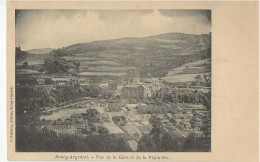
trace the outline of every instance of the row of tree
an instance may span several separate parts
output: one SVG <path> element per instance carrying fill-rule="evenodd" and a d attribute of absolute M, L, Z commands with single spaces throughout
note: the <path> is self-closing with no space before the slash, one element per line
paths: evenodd
<path fill-rule="evenodd" d="M 187 89 L 182 89 L 176 88 L 173 90 L 168 89 L 170 88 L 162 88 L 161 90 L 157 91 L 152 95 L 151 99 L 158 102 L 162 102 L 180 103 L 187 103 L 200 104 L 204 105 L 209 111 L 211 108 L 211 91 L 207 92 L 199 91 L 201 90 Z"/>
<path fill-rule="evenodd" d="M 16 89 L 16 101 L 19 106 L 17 110 L 19 111 L 20 106 L 21 107 L 26 107 L 32 110 L 33 111 L 37 111 L 44 107 L 49 106 L 53 106 L 61 103 L 68 102 L 72 102 L 79 99 L 83 97 L 91 97 L 108 98 L 112 96 L 111 92 L 105 89 L 102 89 L 98 86 L 94 85 L 87 87 L 82 87 L 78 84 L 73 84 L 75 85 L 69 85 L 59 86 L 54 89 L 49 90 L 48 91 L 46 87 L 34 85 L 36 86 L 17 86 Z"/>
<path fill-rule="evenodd" d="M 160 119 L 153 115 L 150 119 L 150 123 L 153 127 L 149 134 L 143 135 L 139 142 L 137 151 L 144 152 L 206 152 L 210 151 L 211 145 L 211 143 L 210 138 L 200 138 L 196 137 L 196 134 L 192 132 L 188 134 L 187 138 L 185 138 L 181 137 L 178 133 L 174 131 L 170 131 L 166 132 L 163 128 L 163 126 L 160 120 Z"/>
<path fill-rule="evenodd" d="M 55 132 L 45 129 L 38 130 L 33 127 L 29 128 L 25 128 L 24 126 L 16 128 L 16 151 L 21 152 L 127 152 L 132 151 L 128 144 L 126 139 L 124 138 L 113 135 L 109 135 L 105 133 L 97 136 L 95 135 L 84 137 L 73 135 L 57 135 Z M 100 131 L 105 131 L 100 127 Z"/>

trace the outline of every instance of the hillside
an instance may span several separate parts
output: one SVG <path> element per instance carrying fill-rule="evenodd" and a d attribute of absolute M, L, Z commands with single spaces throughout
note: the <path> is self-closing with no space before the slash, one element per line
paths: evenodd
<path fill-rule="evenodd" d="M 15 61 L 17 65 L 21 65 L 25 62 L 26 62 L 30 65 L 36 65 L 43 64 L 44 60 L 48 58 L 52 59 L 57 58 L 58 58 L 58 56 L 53 54 L 47 53 L 49 54 L 36 54 L 28 53 L 27 51 L 23 51 L 18 48 L 16 48 L 16 54 Z"/>
<path fill-rule="evenodd" d="M 96 75 L 107 73 L 106 74 L 126 74 L 128 70 L 137 70 L 143 76 L 147 76 L 162 77 L 166 75 L 168 71 L 172 70 L 174 68 L 182 66 L 183 64 L 204 59 L 209 59 L 211 55 L 211 33 L 207 34 L 197 35 L 177 33 L 167 33 L 154 36 L 140 38 L 134 37 L 123 38 L 110 40 L 104 40 L 92 42 L 75 44 L 70 46 L 54 50 L 52 50 L 49 54 L 41 55 L 35 55 L 27 53 L 25 58 L 22 60 L 34 60 L 34 61 L 42 64 L 44 59 L 49 58 L 63 59 L 69 62 L 80 62 L 79 72 L 82 74 L 90 75 L 95 75 L 95 72 L 100 73 Z"/>

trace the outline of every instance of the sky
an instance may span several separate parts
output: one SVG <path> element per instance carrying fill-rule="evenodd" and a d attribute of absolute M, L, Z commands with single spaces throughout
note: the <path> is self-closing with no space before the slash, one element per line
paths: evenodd
<path fill-rule="evenodd" d="M 15 29 L 16 35 L 15 42 L 16 46 L 20 46 L 22 50 L 36 49 L 41 48 L 60 48 L 75 44 L 95 41 L 100 40 L 113 39 L 127 37 L 142 37 L 166 33 L 174 32 L 192 34 L 206 34 L 211 32 L 211 10 L 172 10 L 166 9 L 168 10 L 16 10 L 15 16 Z"/>

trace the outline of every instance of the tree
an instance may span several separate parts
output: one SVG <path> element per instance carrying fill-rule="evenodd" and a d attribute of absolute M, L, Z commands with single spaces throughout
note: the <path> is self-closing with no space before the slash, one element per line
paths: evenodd
<path fill-rule="evenodd" d="M 207 74 L 203 74 L 203 78 L 204 78 L 206 84 L 208 81 L 208 75 Z"/>
<path fill-rule="evenodd" d="M 184 150 L 187 151 L 199 151 L 200 143 L 194 132 L 190 132 L 185 140 L 184 145 Z"/>
<path fill-rule="evenodd" d="M 167 134 L 166 132 L 162 138 L 162 150 L 165 151 L 173 151 L 175 152 L 182 151 L 183 141 L 180 136 L 177 133 L 173 132 L 167 132 Z"/>
<path fill-rule="evenodd" d="M 171 123 L 176 124 L 177 123 L 175 119 L 173 118 L 171 118 L 170 121 Z"/>
<path fill-rule="evenodd" d="M 109 135 L 102 135 L 104 134 L 97 136 L 92 136 L 86 137 L 86 142 L 85 142 L 89 147 L 92 153 L 93 152 L 130 152 L 131 150 L 127 141 L 125 138 L 120 137 L 113 135 L 107 134 Z"/>
<path fill-rule="evenodd" d="M 23 64 L 23 67 L 26 68 L 28 67 L 28 62 L 26 60 Z"/>
<path fill-rule="evenodd" d="M 27 129 L 26 130 L 24 126 L 17 125 L 16 129 L 16 133 L 20 135 L 18 136 L 16 136 L 16 149 L 17 151 L 28 152 L 33 152 L 37 151 L 48 152 L 46 151 L 52 152 L 57 150 L 58 148 L 58 141 L 59 143 L 58 137 L 55 132 L 47 130 L 48 129 L 42 129 L 38 131 L 38 130 L 31 126 L 31 127 Z"/>
<path fill-rule="evenodd" d="M 44 61 L 43 70 L 47 70 L 48 73 L 53 74 L 51 73 L 67 72 L 70 68 L 67 64 L 67 63 L 60 60 L 52 60 L 48 58 L 49 59 L 45 59 Z"/>
<path fill-rule="evenodd" d="M 87 108 L 86 113 L 81 114 L 86 117 L 88 120 L 88 121 L 93 122 L 100 122 L 100 113 L 95 109 L 88 109 Z"/>
<path fill-rule="evenodd" d="M 86 137 L 82 137 L 74 135 L 62 134 L 58 135 L 53 131 L 51 131 L 45 128 L 41 129 L 36 129 L 33 125 L 27 126 L 23 124 L 16 124 L 16 133 L 20 135 L 16 137 L 16 150 L 20 152 L 130 152 L 131 150 L 125 138 L 107 134 L 102 134 L 98 136 L 93 136 L 91 135 Z"/>
<path fill-rule="evenodd" d="M 91 133 L 94 132 L 98 131 L 97 130 L 97 128 L 93 123 L 89 123 L 88 126 L 90 130 Z"/>
<path fill-rule="evenodd" d="M 101 134 L 109 134 L 109 131 L 106 127 L 102 126 L 98 126 L 98 133 Z"/>
<path fill-rule="evenodd" d="M 197 82 L 196 81 L 192 81 L 191 86 L 197 86 Z M 196 80 L 196 79 L 195 78 L 195 80 Z"/>
<path fill-rule="evenodd" d="M 41 100 L 41 106 L 44 106 L 42 107 L 46 106 L 47 101 L 45 100 L 47 99 L 43 98 Z"/>
<path fill-rule="evenodd" d="M 79 72 L 80 62 L 73 62 L 73 63 L 76 68 L 77 72 Z"/>
<path fill-rule="evenodd" d="M 195 127 L 195 124 L 191 124 L 191 128 L 194 129 L 195 129 L 196 125 Z"/>
<path fill-rule="evenodd" d="M 161 148 L 162 142 L 162 138 L 164 131 L 163 126 L 161 122 L 160 118 L 159 118 L 154 115 L 152 116 L 151 117 L 149 121 L 150 123 L 153 127 L 151 131 L 150 132 L 154 141 L 157 146 L 157 147 Z"/>
<path fill-rule="evenodd" d="M 201 82 L 201 77 L 202 79 L 201 75 L 196 75 L 195 77 L 195 81 L 199 83 Z"/>
<path fill-rule="evenodd" d="M 53 82 L 51 78 L 46 78 L 45 81 L 46 84 L 52 84 Z"/>
<path fill-rule="evenodd" d="M 39 110 L 39 106 L 37 102 L 34 102 L 33 107 L 35 111 L 38 111 Z"/>
<path fill-rule="evenodd" d="M 143 134 L 143 135 L 140 140 L 138 144 L 137 151 L 140 152 L 153 152 L 158 151 L 158 148 L 154 142 L 151 135 L 149 134 Z"/>

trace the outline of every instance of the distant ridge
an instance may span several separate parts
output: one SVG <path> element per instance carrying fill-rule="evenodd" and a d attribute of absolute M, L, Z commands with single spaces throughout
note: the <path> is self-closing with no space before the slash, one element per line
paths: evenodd
<path fill-rule="evenodd" d="M 68 50 L 70 51 L 76 48 L 86 48 L 90 45 L 98 46 L 103 45 L 110 45 L 115 43 L 126 44 L 132 44 L 139 43 L 143 45 L 143 42 L 152 41 L 157 39 L 164 40 L 185 40 L 194 43 L 194 40 L 198 40 L 202 42 L 206 43 L 210 42 L 211 32 L 210 32 L 206 34 L 188 34 L 175 32 L 171 32 L 169 33 L 165 33 L 156 35 L 141 37 L 127 37 L 111 39 L 103 40 L 98 40 L 89 42 L 85 42 L 73 44 L 59 49 L 66 50 L 64 51 Z M 50 48 L 44 48 L 40 49 L 32 49 L 24 51 L 30 54 L 48 54 L 52 52 L 56 49 Z M 195 45 L 197 43 L 196 41 Z M 86 51 L 84 50 L 83 50 L 84 52 Z"/>
<path fill-rule="evenodd" d="M 53 50 L 52 48 L 44 48 L 40 49 L 31 49 L 24 52 L 26 52 L 32 54 L 47 54 Z"/>

